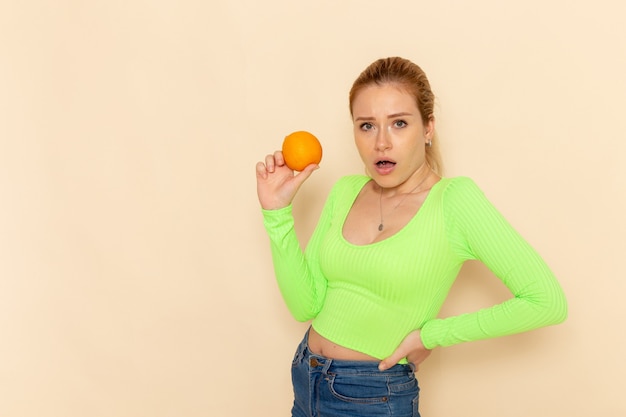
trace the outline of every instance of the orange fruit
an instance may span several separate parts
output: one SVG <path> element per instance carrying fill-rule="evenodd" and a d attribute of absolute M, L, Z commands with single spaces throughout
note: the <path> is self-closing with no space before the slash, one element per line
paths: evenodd
<path fill-rule="evenodd" d="M 282 146 L 282 152 L 287 166 L 291 169 L 297 171 L 301 171 L 307 166 L 311 164 L 319 164 L 322 158 L 322 148 L 318 139 L 312 134 L 306 131 L 296 131 L 285 137 Z"/>

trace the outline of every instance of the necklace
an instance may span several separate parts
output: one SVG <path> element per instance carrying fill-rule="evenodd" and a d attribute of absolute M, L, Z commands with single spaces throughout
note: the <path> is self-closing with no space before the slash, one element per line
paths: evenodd
<path fill-rule="evenodd" d="M 422 185 L 426 180 L 426 179 L 430 177 L 430 172 L 418 183 L 419 184 L 415 187 L 404 196 L 399 203 L 394 206 L 391 211 L 393 211 L 401 205 L 409 195 L 410 195 Z M 383 214 L 382 205 L 382 201 L 383 187 L 380 187 L 379 207 L 380 209 L 380 223 L 378 227 L 378 231 L 382 231 L 384 227 Z"/>

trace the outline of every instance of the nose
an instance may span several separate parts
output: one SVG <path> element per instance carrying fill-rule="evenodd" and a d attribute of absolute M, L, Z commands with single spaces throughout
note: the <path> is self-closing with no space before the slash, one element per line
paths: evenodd
<path fill-rule="evenodd" d="M 376 141 L 375 146 L 377 151 L 382 151 L 387 150 L 391 148 L 391 143 L 387 129 L 382 128 L 378 130 L 376 137 Z"/>

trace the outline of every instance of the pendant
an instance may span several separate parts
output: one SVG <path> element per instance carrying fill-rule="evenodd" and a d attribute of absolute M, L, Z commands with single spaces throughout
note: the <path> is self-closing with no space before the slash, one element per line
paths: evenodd
<path fill-rule="evenodd" d="M 381 231 L 383 230 L 383 225 L 381 222 L 378 227 L 378 230 Z"/>

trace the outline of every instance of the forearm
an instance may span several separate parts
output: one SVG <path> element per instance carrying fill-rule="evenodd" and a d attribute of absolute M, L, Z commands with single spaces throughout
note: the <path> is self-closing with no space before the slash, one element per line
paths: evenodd
<path fill-rule="evenodd" d="M 314 317 L 319 310 L 320 300 L 323 296 L 319 279 L 309 265 L 298 240 L 294 228 L 294 222 L 290 206 L 279 210 L 263 210 L 264 222 L 270 241 L 273 264 L 278 285 L 286 305 L 296 320 L 305 321 Z"/>
<path fill-rule="evenodd" d="M 537 328 L 561 323 L 567 316 L 567 303 L 561 287 L 551 272 L 545 266 L 537 271 L 534 279 L 522 278 L 516 279 L 510 278 L 509 286 L 514 294 L 512 298 L 500 304 L 474 312 L 452 317 L 428 321 L 422 328 L 422 339 L 426 347 L 431 349 L 438 346 L 448 346 L 464 342 L 503 336 L 532 330 Z"/>

